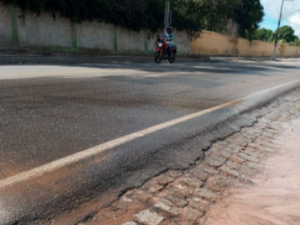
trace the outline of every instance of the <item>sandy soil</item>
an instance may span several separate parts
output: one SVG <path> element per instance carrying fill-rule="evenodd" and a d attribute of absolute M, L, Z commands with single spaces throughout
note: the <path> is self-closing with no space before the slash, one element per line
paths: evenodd
<path fill-rule="evenodd" d="M 219 203 L 211 207 L 207 214 L 205 225 L 300 225 L 300 120 L 296 120 L 287 126 L 285 132 L 274 141 L 278 144 L 279 150 L 270 158 L 262 164 L 263 168 L 262 173 L 253 178 L 254 186 L 244 186 L 237 188 L 232 188 L 228 190 L 229 196 Z"/>

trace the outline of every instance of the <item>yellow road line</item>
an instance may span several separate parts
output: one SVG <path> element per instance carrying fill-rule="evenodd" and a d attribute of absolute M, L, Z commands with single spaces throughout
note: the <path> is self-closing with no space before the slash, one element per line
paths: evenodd
<path fill-rule="evenodd" d="M 173 120 L 157 125 L 151 127 L 107 142 L 91 148 L 71 155 L 54 161 L 27 171 L 20 173 L 2 180 L 0 180 L 0 188 L 2 188 L 32 179 L 34 178 L 61 168 L 88 158 L 111 149 L 139 138 L 168 128 L 173 126 L 196 118 L 220 109 L 225 107 L 232 106 L 243 101 L 259 95 L 270 91 L 276 89 L 284 87 L 294 83 L 299 83 L 300 80 L 296 80 L 276 87 L 271 88 L 249 96 L 235 100 L 201 111 Z"/>

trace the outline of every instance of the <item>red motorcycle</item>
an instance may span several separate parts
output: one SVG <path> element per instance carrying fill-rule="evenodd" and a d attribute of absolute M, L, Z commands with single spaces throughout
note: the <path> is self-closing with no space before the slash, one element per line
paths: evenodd
<path fill-rule="evenodd" d="M 163 59 L 168 59 L 169 63 L 174 63 L 175 61 L 175 57 L 177 52 L 177 48 L 175 44 L 173 47 L 172 52 L 173 52 L 170 58 L 168 56 L 168 50 L 169 46 L 165 41 L 165 37 L 163 36 L 159 36 L 158 34 L 156 44 L 156 51 L 154 57 L 155 62 L 160 64 Z"/>

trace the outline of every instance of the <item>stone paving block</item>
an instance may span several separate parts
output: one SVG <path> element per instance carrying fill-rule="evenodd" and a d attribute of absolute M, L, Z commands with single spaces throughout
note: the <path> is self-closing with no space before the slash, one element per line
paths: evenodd
<path fill-rule="evenodd" d="M 206 172 L 211 175 L 211 174 L 214 175 L 219 173 L 218 170 L 217 170 L 213 167 L 202 164 L 200 164 L 196 167 L 199 169 L 205 172 Z"/>
<path fill-rule="evenodd" d="M 254 157 L 248 155 L 244 153 L 239 153 L 238 156 L 248 161 L 249 161 L 253 162 L 258 163 L 260 160 Z"/>
<path fill-rule="evenodd" d="M 176 216 L 177 215 L 179 214 L 178 211 L 177 207 L 172 204 L 172 203 L 165 199 L 161 198 L 155 198 L 154 201 L 155 202 L 154 207 L 159 209 Z"/>
<path fill-rule="evenodd" d="M 180 218 L 176 218 L 174 219 L 170 220 L 172 221 L 165 221 L 161 224 L 164 225 L 191 225 L 190 221 L 184 220 Z"/>
<path fill-rule="evenodd" d="M 243 153 L 252 157 L 257 158 L 255 159 L 260 159 L 261 155 L 257 152 L 251 151 L 254 149 L 247 148 L 242 152 L 240 153 Z"/>
<path fill-rule="evenodd" d="M 220 192 L 224 190 L 227 186 L 227 184 L 223 182 L 222 182 L 216 177 L 210 177 L 207 182 L 205 186 L 205 188 L 206 188 L 215 192 Z"/>
<path fill-rule="evenodd" d="M 240 178 L 236 178 L 230 175 L 223 173 L 225 174 L 221 174 L 218 176 L 220 181 L 227 185 L 229 187 L 234 187 L 241 183 L 241 182 Z"/>
<path fill-rule="evenodd" d="M 246 162 L 246 160 L 245 159 L 238 156 L 238 155 L 235 154 L 231 156 L 230 159 L 230 160 L 234 162 L 242 164 L 241 163 Z"/>
<path fill-rule="evenodd" d="M 135 190 L 131 192 L 128 192 L 124 197 L 126 197 L 125 201 L 126 200 L 130 199 L 136 202 L 140 202 L 144 204 L 146 204 L 152 197 L 152 195 L 148 193 L 141 190 Z M 123 199 L 124 202 L 124 198 Z"/>
<path fill-rule="evenodd" d="M 177 185 L 173 186 L 173 191 L 174 191 L 180 194 L 185 197 L 189 197 L 192 196 L 193 192 L 194 194 L 194 190 L 184 185 L 180 184 L 175 184 Z"/>
<path fill-rule="evenodd" d="M 272 140 L 273 138 L 274 140 L 274 134 L 267 131 L 268 132 L 265 132 L 261 135 L 265 138 L 267 138 Z"/>
<path fill-rule="evenodd" d="M 224 164 L 226 160 L 225 158 L 218 157 L 214 156 L 210 156 L 210 157 L 205 158 L 205 164 L 209 164 L 207 165 L 214 167 L 218 167 Z"/>
<path fill-rule="evenodd" d="M 132 204 L 136 204 L 133 202 L 117 201 L 115 201 L 111 206 L 110 208 L 114 211 L 121 210 L 119 209 L 126 211 L 129 205 Z"/>
<path fill-rule="evenodd" d="M 203 182 L 205 182 L 208 178 L 208 173 L 205 172 L 197 168 L 195 168 L 191 170 L 190 175 L 190 176 L 199 180 Z"/>
<path fill-rule="evenodd" d="M 138 224 L 132 221 L 131 222 L 127 222 L 121 225 L 136 225 Z"/>
<path fill-rule="evenodd" d="M 195 190 L 194 196 L 197 197 L 201 197 L 205 199 L 209 200 L 213 202 L 217 201 L 217 195 L 212 191 L 205 188 L 202 188 L 200 189 L 196 191 Z"/>
<path fill-rule="evenodd" d="M 227 157 L 224 156 L 219 153 L 225 151 L 223 150 L 219 150 L 214 152 L 213 152 L 210 154 L 214 157 L 224 159 L 222 160 L 227 160 Z"/>
<path fill-rule="evenodd" d="M 267 152 L 272 153 L 276 151 L 276 148 L 264 147 L 263 148 L 262 146 L 261 151 L 263 151 Z"/>
<path fill-rule="evenodd" d="M 187 201 L 186 201 L 183 199 L 175 196 L 171 194 L 170 194 L 166 196 L 166 199 L 170 201 L 172 203 L 178 207 L 182 208 L 187 205 Z"/>
<path fill-rule="evenodd" d="M 260 137 L 255 140 L 257 141 L 255 142 L 260 143 L 261 146 L 266 146 L 271 144 L 272 142 L 272 140 L 269 140 L 265 138 L 261 137 Z"/>
<path fill-rule="evenodd" d="M 250 147 L 257 150 L 258 149 L 261 147 L 256 143 L 250 143 L 249 142 L 248 147 Z"/>
<path fill-rule="evenodd" d="M 173 182 L 175 179 L 175 177 L 172 177 L 167 174 L 167 173 L 163 173 L 165 174 L 162 174 L 156 178 L 156 182 L 160 185 L 164 186 L 168 184 L 169 183 Z"/>
<path fill-rule="evenodd" d="M 147 190 L 151 193 L 154 193 L 159 191 L 163 189 L 165 187 L 161 185 L 160 185 L 153 180 L 149 180 L 151 181 L 146 182 L 143 187 L 147 189 L 149 189 Z"/>
<path fill-rule="evenodd" d="M 247 134 L 243 134 L 243 137 L 247 139 L 249 139 L 247 141 L 249 146 L 250 141 L 251 142 L 252 142 L 257 139 L 257 136 L 253 134 L 251 134 L 245 133 Z"/>
<path fill-rule="evenodd" d="M 248 142 L 243 139 L 244 138 L 240 138 L 235 140 L 235 144 L 241 147 L 244 147 L 248 145 Z"/>
<path fill-rule="evenodd" d="M 245 164 L 243 164 L 240 168 L 239 172 L 241 173 L 239 174 L 243 174 L 244 178 L 246 176 L 250 176 L 258 172 L 260 172 L 255 168 L 250 167 Z"/>
<path fill-rule="evenodd" d="M 223 157 L 227 159 L 233 154 L 230 150 L 230 148 L 226 148 L 224 149 L 219 151 L 218 154 L 219 154 Z"/>
<path fill-rule="evenodd" d="M 143 211 L 138 214 L 137 214 L 133 217 L 135 217 L 139 220 L 137 221 L 146 225 L 159 225 L 164 219 L 165 218 L 160 215 L 147 209 L 148 210 Z"/>
<path fill-rule="evenodd" d="M 226 166 L 222 166 L 221 168 L 220 166 L 220 171 L 224 172 L 225 173 L 234 177 L 238 178 L 240 177 L 240 173 L 239 175 L 238 171 L 235 170 L 230 168 L 231 167 Z"/>
<path fill-rule="evenodd" d="M 169 170 L 167 173 L 167 175 L 171 177 L 176 179 L 177 178 L 181 176 L 182 176 L 183 172 L 182 174 L 182 171 L 173 170 Z"/>
<path fill-rule="evenodd" d="M 241 148 L 242 147 L 234 146 L 229 146 L 228 151 L 230 151 L 232 154 L 237 153 L 238 153 Z"/>
<path fill-rule="evenodd" d="M 226 162 L 225 166 L 227 166 L 233 169 L 238 170 L 239 170 L 239 169 L 241 166 L 242 165 L 233 161 L 230 160 Z"/>
<path fill-rule="evenodd" d="M 200 188 L 202 186 L 203 182 L 193 178 L 186 177 L 182 179 L 184 180 L 183 181 L 188 187 L 193 188 Z"/>
<path fill-rule="evenodd" d="M 189 202 L 189 206 L 203 213 L 205 213 L 207 210 L 207 208 L 211 203 L 205 200 L 198 198 L 194 198 Z"/>
<path fill-rule="evenodd" d="M 224 148 L 227 144 L 227 143 L 223 141 L 219 141 L 215 143 L 210 147 L 213 148 L 220 149 Z"/>
<path fill-rule="evenodd" d="M 121 199 L 121 200 L 125 202 L 133 202 L 133 200 L 132 199 L 125 196 Z"/>
<path fill-rule="evenodd" d="M 189 220 L 194 221 L 195 221 L 202 217 L 203 215 L 204 214 L 190 207 L 185 207 L 182 211 L 182 217 Z"/>

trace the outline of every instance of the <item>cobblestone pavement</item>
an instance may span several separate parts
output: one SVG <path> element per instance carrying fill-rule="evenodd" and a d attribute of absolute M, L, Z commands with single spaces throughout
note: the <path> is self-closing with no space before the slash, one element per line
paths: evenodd
<path fill-rule="evenodd" d="M 205 157 L 198 161 L 187 170 L 183 171 L 167 171 L 147 181 L 142 187 L 128 191 L 124 194 L 108 208 L 102 209 L 89 220 L 78 224 L 81 225 L 182 225 L 205 224 L 205 220 L 206 212 L 211 205 L 216 203 L 226 196 L 224 190 L 230 187 L 237 186 L 244 184 L 252 185 L 251 176 L 260 172 L 261 166 L 259 162 L 267 158 L 275 152 L 277 147 L 272 141 L 282 132 L 282 125 L 300 116 L 300 97 L 292 96 L 284 97 L 268 106 L 269 113 L 263 117 L 259 118 L 257 122 L 254 126 L 241 129 L 241 131 L 223 140 L 216 142 L 205 153 Z"/>

